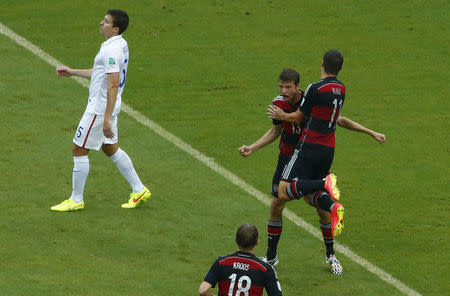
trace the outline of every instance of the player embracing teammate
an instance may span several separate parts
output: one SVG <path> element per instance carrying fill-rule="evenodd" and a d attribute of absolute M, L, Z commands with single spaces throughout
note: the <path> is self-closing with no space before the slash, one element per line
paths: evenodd
<path fill-rule="evenodd" d="M 339 197 L 339 192 L 335 185 L 336 179 L 334 175 L 329 174 L 334 152 L 334 133 L 336 124 L 347 129 L 364 133 L 371 136 L 380 143 L 384 143 L 386 139 L 385 135 L 369 129 L 343 116 L 339 116 L 345 97 L 345 86 L 335 78 L 342 67 L 343 57 L 336 49 L 325 53 L 322 63 L 322 81 L 310 85 L 304 94 L 300 89 L 300 75 L 294 69 L 286 69 L 281 72 L 278 78 L 280 93 L 273 101 L 273 106 L 269 107 L 268 114 L 273 120 L 273 126 L 259 139 L 249 146 L 244 145 L 239 148 L 240 154 L 245 157 L 273 142 L 280 136 L 278 163 L 274 173 L 272 184 L 272 193 L 267 230 L 268 236 L 268 243 L 266 255 L 263 260 L 274 266 L 278 264 L 277 247 L 283 229 L 282 214 L 285 206 L 285 202 L 302 197 L 306 202 L 315 208 L 319 217 L 321 230 L 326 248 L 326 261 L 329 265 L 332 272 L 338 275 L 342 273 L 342 267 L 334 253 L 334 237 L 340 234 L 343 228 L 343 206 L 335 202 Z"/>
<path fill-rule="evenodd" d="M 322 227 L 322 233 L 327 232 L 330 239 L 339 235 L 344 227 L 344 207 L 337 202 L 340 194 L 336 186 L 336 177 L 329 172 L 333 161 L 334 153 L 336 124 L 345 100 L 345 85 L 337 79 L 337 75 L 342 68 L 343 58 L 340 52 L 336 50 L 329 50 L 323 57 L 321 65 L 322 72 L 320 81 L 309 85 L 304 94 L 299 107 L 295 112 L 287 113 L 275 106 L 269 107 L 268 113 L 271 118 L 278 120 L 300 122 L 304 124 L 298 145 L 283 170 L 278 190 L 278 198 L 284 202 L 302 198 L 308 200 L 311 205 L 323 211 L 330 213 L 331 225 L 326 225 L 327 230 Z M 327 260 L 333 273 L 342 274 L 342 268 L 334 254 L 327 254 Z"/>

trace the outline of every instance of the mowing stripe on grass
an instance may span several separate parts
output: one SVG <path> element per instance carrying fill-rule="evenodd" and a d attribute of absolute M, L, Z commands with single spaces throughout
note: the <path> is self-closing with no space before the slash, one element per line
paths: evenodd
<path fill-rule="evenodd" d="M 249 194 L 253 196 L 263 203 L 269 206 L 269 200 L 266 195 L 241 179 L 237 176 L 220 165 L 216 163 L 213 159 L 205 155 L 188 144 L 178 137 L 172 134 L 156 123 L 126 104 L 122 102 L 122 110 L 128 114 L 141 124 L 151 129 L 165 139 L 200 161 L 207 166 Z M 420 294 L 389 274 L 358 255 L 345 246 L 335 242 L 336 250 L 393 286 L 405 294 L 416 296 Z M 0 33 L 8 37 L 24 48 L 30 51 L 51 65 L 55 67 L 63 64 L 27 40 L 17 34 L 0 22 Z M 311 234 L 318 239 L 322 241 L 322 235 L 320 231 L 288 209 L 284 209 L 284 216 Z M 71 77 L 83 86 L 89 88 L 89 80 L 77 77 Z"/>

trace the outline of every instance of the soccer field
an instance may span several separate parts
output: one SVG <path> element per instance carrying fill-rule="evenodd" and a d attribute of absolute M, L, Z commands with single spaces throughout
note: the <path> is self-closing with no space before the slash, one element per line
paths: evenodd
<path fill-rule="evenodd" d="M 99 33 L 99 24 L 108 8 L 127 10 L 131 23 L 124 35 L 130 46 L 130 66 L 123 98 L 126 107 L 119 117 L 120 145 L 128 152 L 141 178 L 153 193 L 152 198 L 136 210 L 124 210 L 119 206 L 128 199 L 130 188 L 111 161 L 100 152 L 90 152 L 91 168 L 85 191 L 86 210 L 73 213 L 53 213 L 48 208 L 70 195 L 73 162 L 71 154 L 72 138 L 87 101 L 88 89 L 75 80 L 57 78 L 54 66 L 9 37 L 0 33 L 0 136 L 0 200 L 0 295 L 197 295 L 198 286 L 215 258 L 235 250 L 234 235 L 237 227 L 244 222 L 254 223 L 260 231 L 260 243 L 256 250 L 258 256 L 264 255 L 270 185 L 277 158 L 277 145 L 273 144 L 244 160 L 236 149 L 259 138 L 272 124 L 265 114 L 266 107 L 278 93 L 277 76 L 283 68 L 290 67 L 300 71 L 302 88 L 320 79 L 320 60 L 326 49 L 337 48 L 344 54 L 344 67 L 339 76 L 348 90 L 342 114 L 387 135 L 387 142 L 381 146 L 368 136 L 338 129 L 336 137 L 336 153 L 332 170 L 339 178 L 346 223 L 337 254 L 345 272 L 340 278 L 330 273 L 324 259 L 324 245 L 305 224 L 319 231 L 317 214 L 301 200 L 289 203 L 279 250 L 280 265 L 276 269 L 285 295 L 446 295 L 450 289 L 447 266 L 450 261 L 449 178 L 450 173 L 448 80 L 450 36 L 447 1 L 340 1 L 334 4 L 327 1 L 131 1 L 125 4 L 118 1 L 21 1 L 3 0 L 0 4 L 0 22 L 57 60 L 73 68 L 90 68 L 103 38 Z"/>

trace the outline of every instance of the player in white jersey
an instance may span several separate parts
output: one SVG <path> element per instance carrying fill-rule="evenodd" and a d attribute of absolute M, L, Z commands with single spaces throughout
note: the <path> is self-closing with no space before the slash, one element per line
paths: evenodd
<path fill-rule="evenodd" d="M 67 77 L 76 76 L 90 79 L 89 98 L 85 112 L 77 128 L 73 142 L 73 155 L 74 165 L 72 182 L 73 188 L 70 198 L 50 208 L 54 211 L 71 211 L 84 209 L 83 193 L 85 184 L 89 171 L 89 163 L 88 152 L 92 149 L 97 150 L 101 149 L 115 163 L 122 174 L 132 187 L 132 192 L 127 203 L 122 204 L 122 208 L 134 208 L 151 196 L 151 192 L 143 185 L 135 170 L 131 160 L 124 150 L 119 148 L 118 143 L 117 117 L 121 108 L 121 96 L 125 84 L 129 59 L 129 55 L 127 42 L 122 37 L 122 33 L 126 30 L 129 20 L 128 15 L 122 10 L 109 10 L 100 24 L 100 32 L 107 40 L 102 45 L 94 61 L 93 69 L 72 69 L 66 66 L 60 66 L 56 70 L 59 77 L 63 76 Z"/>

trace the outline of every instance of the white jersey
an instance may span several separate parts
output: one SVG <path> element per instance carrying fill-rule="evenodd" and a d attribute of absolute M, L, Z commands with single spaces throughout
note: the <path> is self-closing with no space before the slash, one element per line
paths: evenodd
<path fill-rule="evenodd" d="M 125 83 L 127 71 L 129 56 L 128 46 L 126 40 L 122 38 L 122 35 L 117 35 L 103 42 L 99 51 L 94 61 L 93 71 L 91 77 L 89 92 L 89 100 L 86 108 L 86 112 L 94 114 L 104 115 L 105 113 L 107 103 L 108 73 L 120 73 L 120 82 L 115 105 L 112 115 L 116 115 L 120 112 L 122 100 L 121 97 Z"/>

